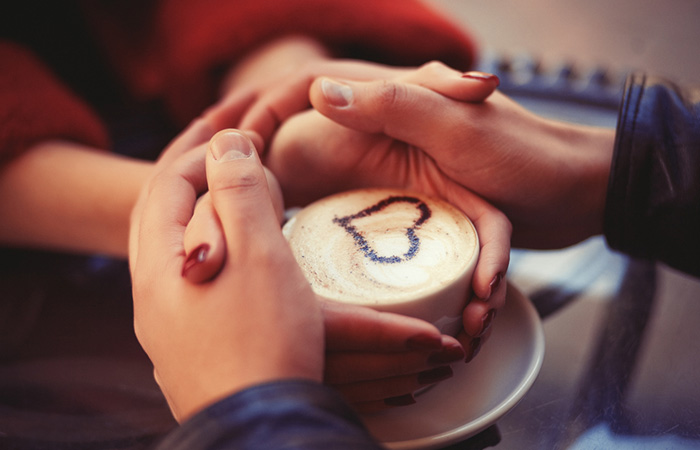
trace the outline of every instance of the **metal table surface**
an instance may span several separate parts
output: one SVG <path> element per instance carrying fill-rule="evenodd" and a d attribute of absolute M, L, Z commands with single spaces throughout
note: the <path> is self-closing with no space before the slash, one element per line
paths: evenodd
<path fill-rule="evenodd" d="M 696 325 L 700 312 L 700 282 L 652 263 L 634 260 L 609 252 L 601 238 L 596 238 L 563 252 L 515 252 L 511 281 L 525 291 L 539 311 L 543 321 L 546 343 L 544 363 L 537 381 L 519 405 L 495 425 L 491 442 L 497 449 L 681 449 L 700 448 L 700 392 L 697 375 L 700 370 L 700 331 Z M 471 448 L 466 443 L 459 448 Z"/>

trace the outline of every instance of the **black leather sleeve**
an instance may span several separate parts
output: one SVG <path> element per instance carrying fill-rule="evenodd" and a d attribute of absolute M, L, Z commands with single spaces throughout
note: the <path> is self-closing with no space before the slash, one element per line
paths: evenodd
<path fill-rule="evenodd" d="M 175 429 L 160 442 L 156 450 L 234 450 L 257 449 L 311 450 L 381 450 L 381 446 L 373 439 L 356 414 L 336 391 L 319 383 L 300 380 L 287 380 L 261 384 L 243 390 L 207 407 Z"/>
<path fill-rule="evenodd" d="M 608 189 L 605 216 L 605 234 L 610 247 L 633 256 L 658 260 L 692 275 L 700 276 L 700 89 L 682 88 L 666 80 L 641 74 L 633 74 L 627 80 L 619 116 L 615 146 Z"/>

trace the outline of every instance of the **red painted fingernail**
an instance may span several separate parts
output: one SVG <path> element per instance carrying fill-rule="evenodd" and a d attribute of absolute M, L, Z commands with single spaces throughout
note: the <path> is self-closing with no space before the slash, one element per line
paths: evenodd
<path fill-rule="evenodd" d="M 422 386 L 438 383 L 439 382 L 452 377 L 453 376 L 453 372 L 452 368 L 448 365 L 442 366 L 432 369 L 421 372 L 417 375 L 418 383 Z"/>
<path fill-rule="evenodd" d="M 495 316 L 497 311 L 494 309 L 490 309 L 482 318 L 482 326 L 481 330 L 477 336 L 482 336 L 490 327 Z"/>
<path fill-rule="evenodd" d="M 493 291 L 497 289 L 500 285 L 503 279 L 503 274 L 499 272 L 495 276 L 490 283 L 491 290 Z"/>
<path fill-rule="evenodd" d="M 462 78 L 473 79 L 482 81 L 495 82 L 497 86 L 500 85 L 500 79 L 496 75 L 488 73 L 477 71 L 469 71 L 462 74 Z"/>
<path fill-rule="evenodd" d="M 202 244 L 194 249 L 187 257 L 183 265 L 182 272 L 182 277 L 187 278 L 187 274 L 192 270 L 192 268 L 200 264 L 205 261 L 208 255 L 210 248 L 209 244 Z"/>
<path fill-rule="evenodd" d="M 485 301 L 488 301 L 495 291 L 497 290 L 501 283 L 504 277 L 502 273 L 498 272 L 494 277 L 489 284 L 489 291 L 487 296 L 483 299 L 481 300 Z"/>
<path fill-rule="evenodd" d="M 406 341 L 406 345 L 409 350 L 437 350 L 442 348 L 442 341 L 441 336 L 437 335 L 418 334 L 414 336 L 409 337 Z"/>
<path fill-rule="evenodd" d="M 466 364 L 470 362 L 476 357 L 480 350 L 483 342 L 482 338 L 474 338 L 470 343 L 469 347 L 469 351 L 467 356 L 465 360 Z"/>
<path fill-rule="evenodd" d="M 384 403 L 388 406 L 406 406 L 417 403 L 415 399 L 412 394 L 406 394 L 400 396 L 392 397 L 384 399 Z"/>
<path fill-rule="evenodd" d="M 461 360 L 465 357 L 465 352 L 461 345 L 453 345 L 444 347 L 441 351 L 431 354 L 428 358 L 427 362 L 430 364 L 447 364 L 455 362 Z"/>

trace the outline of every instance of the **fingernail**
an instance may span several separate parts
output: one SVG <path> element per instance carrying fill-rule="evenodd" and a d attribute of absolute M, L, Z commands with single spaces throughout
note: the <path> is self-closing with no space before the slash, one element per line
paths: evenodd
<path fill-rule="evenodd" d="M 501 283 L 503 279 L 503 274 L 499 272 L 494 277 L 490 283 L 491 290 L 493 291 L 497 289 Z"/>
<path fill-rule="evenodd" d="M 242 133 L 230 130 L 225 130 L 217 133 L 210 142 L 210 148 L 214 159 L 218 161 L 226 161 L 249 158 L 255 150 L 255 149 L 250 139 Z"/>
<path fill-rule="evenodd" d="M 327 101 L 333 106 L 340 108 L 348 107 L 353 101 L 353 92 L 351 87 L 326 78 L 321 81 L 321 89 Z"/>
<path fill-rule="evenodd" d="M 466 364 L 470 362 L 476 357 L 480 350 L 483 342 L 482 338 L 474 338 L 470 343 L 469 347 L 469 351 L 467 356 L 465 360 Z"/>
<path fill-rule="evenodd" d="M 417 375 L 418 383 L 422 386 L 438 383 L 439 382 L 452 377 L 454 372 L 450 366 L 446 365 L 447 366 L 442 366 L 432 369 L 421 372 Z"/>
<path fill-rule="evenodd" d="M 192 270 L 192 268 L 200 264 L 205 261 L 208 255 L 210 248 L 209 244 L 202 244 L 193 250 L 187 257 L 183 265 L 182 273 L 182 277 L 187 278 L 187 274 Z"/>
<path fill-rule="evenodd" d="M 442 351 L 434 353 L 429 356 L 427 360 L 429 364 L 447 364 L 455 362 L 461 360 L 465 357 L 465 353 L 463 348 L 459 345 L 453 345 L 449 346 L 446 346 Z"/>
<path fill-rule="evenodd" d="M 501 283 L 503 279 L 503 274 L 499 272 L 494 277 L 489 284 L 489 291 L 486 297 L 481 300 L 488 301 L 495 291 L 497 290 Z"/>
<path fill-rule="evenodd" d="M 477 336 L 481 336 L 486 333 L 487 330 L 489 329 L 496 314 L 496 310 L 494 309 L 490 309 L 482 318 L 482 326 L 481 330 L 477 335 Z"/>
<path fill-rule="evenodd" d="M 442 348 L 442 341 L 441 336 L 436 335 L 419 334 L 414 336 L 409 337 L 406 341 L 406 347 L 410 350 L 437 350 Z"/>
<path fill-rule="evenodd" d="M 481 81 L 495 82 L 497 86 L 500 85 L 500 81 L 499 77 L 493 74 L 477 71 L 469 71 L 462 74 L 462 78 L 473 79 Z"/>
<path fill-rule="evenodd" d="M 384 399 L 384 403 L 388 406 L 406 406 L 417 403 L 415 399 L 412 394 L 406 394 L 401 396 L 391 397 Z"/>

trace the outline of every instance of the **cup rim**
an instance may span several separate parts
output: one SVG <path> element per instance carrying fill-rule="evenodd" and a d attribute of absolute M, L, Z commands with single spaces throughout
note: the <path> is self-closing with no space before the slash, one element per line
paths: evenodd
<path fill-rule="evenodd" d="M 470 255 L 466 258 L 461 271 L 457 273 L 453 281 L 446 284 L 438 284 L 424 290 L 419 290 L 402 294 L 398 300 L 385 301 L 384 297 L 380 300 L 354 301 L 345 300 L 336 296 L 326 294 L 326 290 L 319 292 L 315 289 L 316 294 L 327 300 L 347 304 L 351 304 L 385 310 L 402 305 L 409 305 L 425 301 L 426 297 L 430 297 L 460 283 L 470 285 L 480 252 L 480 240 L 476 227 L 470 218 L 462 211 L 454 205 L 443 199 L 432 195 L 403 188 L 394 188 L 379 187 L 375 188 L 365 188 L 355 189 L 334 194 L 324 197 L 309 204 L 291 217 L 283 226 L 284 237 L 289 240 L 288 234 L 296 222 L 297 214 L 305 209 L 313 207 L 320 203 L 324 203 L 339 197 L 351 196 L 358 193 L 377 192 L 396 194 L 405 194 L 417 197 L 421 199 L 426 198 L 444 205 L 458 213 L 465 221 L 470 229 L 475 241 Z"/>

